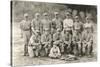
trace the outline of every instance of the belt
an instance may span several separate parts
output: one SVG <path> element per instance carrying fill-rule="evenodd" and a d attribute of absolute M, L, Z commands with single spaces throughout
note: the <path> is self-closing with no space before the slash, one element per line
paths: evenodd
<path fill-rule="evenodd" d="M 39 45 L 29 45 L 29 47 L 33 47 L 33 46 L 37 47 Z"/>
<path fill-rule="evenodd" d="M 77 28 L 77 29 L 74 30 L 81 30 Z"/>
<path fill-rule="evenodd" d="M 22 31 L 30 31 L 30 29 L 25 29 Z"/>

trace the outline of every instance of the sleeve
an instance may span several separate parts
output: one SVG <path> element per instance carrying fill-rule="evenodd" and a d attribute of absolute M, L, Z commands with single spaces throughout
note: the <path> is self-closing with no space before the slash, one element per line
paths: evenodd
<path fill-rule="evenodd" d="M 60 51 L 59 46 L 57 49 L 59 54 L 60 54 Z"/>
<path fill-rule="evenodd" d="M 73 32 L 75 29 L 75 23 L 73 23 Z"/>
<path fill-rule="evenodd" d="M 42 35 L 42 22 L 40 20 L 40 32 Z"/>
<path fill-rule="evenodd" d="M 41 20 L 40 27 L 41 34 L 43 34 L 43 20 Z"/>
<path fill-rule="evenodd" d="M 41 41 L 43 44 L 44 40 L 44 35 L 42 35 L 41 37 Z"/>
<path fill-rule="evenodd" d="M 71 19 L 71 27 L 73 27 L 74 23 L 73 24 L 73 19 Z"/>
<path fill-rule="evenodd" d="M 52 27 L 52 21 L 50 21 L 50 30 Z"/>
<path fill-rule="evenodd" d="M 69 35 L 69 43 L 71 44 L 72 39 L 72 35 L 70 33 Z"/>
<path fill-rule="evenodd" d="M 63 22 L 63 28 L 65 28 L 65 19 Z"/>
<path fill-rule="evenodd" d="M 31 22 L 31 27 L 32 29 L 34 24 L 33 23 L 33 19 Z"/>
<path fill-rule="evenodd" d="M 49 36 L 49 42 L 53 41 L 52 40 L 51 33 Z"/>
<path fill-rule="evenodd" d="M 82 41 L 82 34 L 80 32 L 79 37 L 80 41 Z"/>
<path fill-rule="evenodd" d="M 23 19 L 20 23 L 20 29 L 23 30 Z"/>
<path fill-rule="evenodd" d="M 72 41 L 74 41 L 74 37 L 72 35 Z"/>
<path fill-rule="evenodd" d="M 85 27 L 85 24 L 81 25 L 83 26 L 83 31 Z"/>
<path fill-rule="evenodd" d="M 31 22 L 31 28 L 33 33 L 35 33 L 34 26 L 34 18 Z"/>
<path fill-rule="evenodd" d="M 20 29 L 22 29 L 22 22 L 20 22 Z"/>
<path fill-rule="evenodd" d="M 53 44 L 58 44 L 58 42 L 56 38 L 56 32 L 53 36 Z"/>
<path fill-rule="evenodd" d="M 55 24 L 54 25 L 54 20 L 52 20 L 51 24 L 51 28 L 54 28 Z"/>
<path fill-rule="evenodd" d="M 51 48 L 50 53 L 51 56 L 53 53 L 53 48 Z"/>
<path fill-rule="evenodd" d="M 64 32 L 63 30 L 61 33 L 61 37 L 62 41 L 65 41 Z"/>
<path fill-rule="evenodd" d="M 84 27 L 83 29 L 83 23 L 82 22 L 80 23 L 81 29 L 79 30 L 83 31 Z"/>
<path fill-rule="evenodd" d="M 53 41 L 56 41 L 56 34 L 57 33 L 53 34 Z"/>
<path fill-rule="evenodd" d="M 93 33 L 94 32 L 94 25 L 93 24 L 91 25 L 91 31 Z M 93 22 L 92 22 L 93 23 Z"/>
<path fill-rule="evenodd" d="M 30 31 L 31 29 L 31 20 L 30 22 Z"/>
<path fill-rule="evenodd" d="M 33 37 L 35 36 L 31 36 L 29 41 L 28 45 L 31 45 L 33 42 Z"/>
<path fill-rule="evenodd" d="M 63 29 L 63 21 L 61 20 L 60 19 L 61 25 L 62 31 Z"/>
<path fill-rule="evenodd" d="M 31 42 L 30 39 L 28 44 L 30 47 L 31 43 Z"/>
<path fill-rule="evenodd" d="M 81 41 L 84 41 L 85 33 L 83 32 L 81 37 Z"/>

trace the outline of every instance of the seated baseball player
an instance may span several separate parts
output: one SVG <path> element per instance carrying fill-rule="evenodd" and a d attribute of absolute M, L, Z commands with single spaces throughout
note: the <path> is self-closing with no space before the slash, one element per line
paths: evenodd
<path fill-rule="evenodd" d="M 44 33 L 41 37 L 41 41 L 42 45 L 45 50 L 46 55 L 44 56 L 48 56 L 49 53 L 51 48 L 51 43 L 52 39 L 51 38 L 51 34 L 49 34 L 49 29 L 47 28 L 46 27 Z"/>
<path fill-rule="evenodd" d="M 69 54 L 71 50 L 71 37 L 70 30 L 66 29 L 64 29 L 62 35 L 62 39 L 64 47 L 64 50 L 65 54 Z"/>
<path fill-rule="evenodd" d="M 62 41 L 62 34 L 60 29 L 58 27 L 57 31 L 53 36 L 53 44 L 57 44 L 55 45 L 59 46 L 61 53 L 64 53 L 64 46 L 61 44 L 63 44 Z"/>
<path fill-rule="evenodd" d="M 37 29 L 35 34 L 31 36 L 28 46 L 28 50 L 30 58 L 31 57 L 38 57 L 39 55 L 39 54 L 41 47 L 40 39 L 39 30 L 38 31 Z"/>

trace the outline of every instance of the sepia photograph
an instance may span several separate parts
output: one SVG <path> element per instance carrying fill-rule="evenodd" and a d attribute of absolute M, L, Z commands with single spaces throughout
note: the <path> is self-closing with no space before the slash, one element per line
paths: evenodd
<path fill-rule="evenodd" d="M 68 3 L 53 3 L 45 2 L 27 1 L 17 1 L 12 0 L 10 3 L 11 13 L 11 65 L 14 66 L 26 66 L 43 65 L 60 64 L 77 63 L 96 62 L 97 60 L 97 18 L 97 5 L 76 4 Z"/>

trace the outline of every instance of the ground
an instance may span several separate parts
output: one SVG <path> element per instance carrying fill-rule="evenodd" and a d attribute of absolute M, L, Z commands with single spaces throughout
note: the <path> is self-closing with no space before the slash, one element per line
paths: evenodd
<path fill-rule="evenodd" d="M 47 64 L 45 65 L 50 64 L 61 64 L 70 63 L 85 62 L 89 62 L 96 61 L 97 60 L 96 53 L 97 55 L 96 50 L 96 40 L 97 42 L 96 37 L 96 31 L 95 29 L 95 33 L 94 36 L 95 34 L 94 39 L 94 44 L 95 42 L 94 49 L 94 56 L 91 58 L 85 57 L 81 57 L 77 60 L 72 61 L 68 61 L 57 59 L 52 59 L 45 57 L 35 58 L 31 58 L 28 56 L 23 56 L 23 44 L 24 46 L 23 42 L 23 38 L 21 38 L 19 26 L 19 23 L 13 23 L 12 26 L 12 36 L 13 34 L 12 39 L 12 65 L 20 67 L 20 66 L 27 65 L 42 65 L 43 63 L 43 65 Z M 96 29 L 96 25 L 95 28 Z"/>

